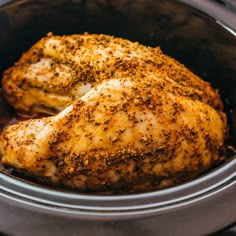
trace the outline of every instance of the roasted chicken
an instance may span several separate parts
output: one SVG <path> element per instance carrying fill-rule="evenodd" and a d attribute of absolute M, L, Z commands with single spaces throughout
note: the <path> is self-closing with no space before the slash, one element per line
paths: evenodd
<path fill-rule="evenodd" d="M 85 34 L 81 35 L 59 36 L 49 35 L 42 39 L 31 48 L 28 52 L 24 53 L 20 60 L 12 67 L 5 72 L 2 81 L 2 87 L 6 98 L 9 103 L 18 110 L 29 113 L 41 112 L 44 113 L 55 114 L 60 111 L 85 94 L 94 86 L 100 83 L 104 80 L 127 77 L 133 80 L 137 77 L 137 73 L 141 77 L 159 77 L 166 82 L 167 85 L 172 87 L 175 93 L 184 96 L 190 97 L 204 102 L 215 107 L 222 106 L 215 92 L 211 89 L 209 84 L 201 80 L 182 65 L 173 59 L 163 54 L 159 47 L 155 48 L 149 47 L 123 39 L 105 35 Z"/>
<path fill-rule="evenodd" d="M 220 160 L 224 145 L 226 125 L 226 119 L 218 93 L 207 84 L 179 63 L 162 53 L 159 48 L 150 48 L 125 40 L 103 35 L 78 35 L 58 37 L 49 35 L 34 46 L 28 53 L 24 54 L 20 61 L 4 74 L 3 85 L 7 99 L 16 107 L 26 111 L 53 111 L 59 110 L 71 103 L 68 107 L 56 115 L 50 117 L 25 121 L 5 128 L 0 137 L 0 154 L 2 163 L 28 175 L 50 183 L 63 185 L 83 191 L 95 191 L 142 192 L 171 186 L 193 178 L 206 171 Z M 16 100 L 21 98 L 22 104 Z"/>

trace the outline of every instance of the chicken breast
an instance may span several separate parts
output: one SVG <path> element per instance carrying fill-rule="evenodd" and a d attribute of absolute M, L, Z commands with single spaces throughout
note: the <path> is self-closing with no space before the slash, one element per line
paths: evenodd
<path fill-rule="evenodd" d="M 6 166 L 10 166 L 27 175 L 32 176 L 42 181 L 65 186 L 82 191 L 117 192 L 134 193 L 169 187 L 191 179 L 208 170 L 220 160 L 224 145 L 226 125 L 226 117 L 222 110 L 223 106 L 218 94 L 210 85 L 202 80 L 176 61 L 165 55 L 157 48 L 153 49 L 125 40 L 103 35 L 75 35 L 73 36 L 49 36 L 43 39 L 37 44 L 12 68 L 5 73 L 3 83 L 6 95 L 9 101 L 18 108 L 27 111 L 51 110 L 55 106 L 54 112 L 58 111 L 72 102 L 69 106 L 58 114 L 50 117 L 25 121 L 5 128 L 0 137 L 0 152 L 1 162 Z M 46 96 L 45 100 L 36 94 L 41 93 Z M 42 65 L 42 74 L 34 74 L 39 70 Z M 34 52 L 43 47 L 40 54 Z M 20 97 L 23 105 L 17 102 Z M 27 63 L 27 57 L 33 55 Z M 58 100 L 54 99 L 50 100 L 54 95 Z M 30 72 L 36 76 L 29 76 Z M 58 64 L 53 68 L 54 62 Z M 26 75 L 24 81 L 22 74 Z"/>
<path fill-rule="evenodd" d="M 218 160 L 224 144 L 225 122 L 222 116 L 209 106 L 202 102 L 175 95 L 169 91 L 160 89 L 165 83 L 160 79 L 150 81 L 142 78 L 133 81 L 127 78 L 106 81 L 95 87 L 82 97 L 56 116 L 22 122 L 5 128 L 2 134 L 0 144 L 0 151 L 2 158 L 2 163 L 7 166 L 11 166 L 27 174 L 48 182 L 65 185 L 83 191 L 108 191 L 141 192 L 171 186 L 193 178 L 207 170 Z"/>
<path fill-rule="evenodd" d="M 12 67 L 5 71 L 2 81 L 2 87 L 7 101 L 14 107 L 22 112 L 31 113 L 40 113 L 55 114 L 61 111 L 75 100 L 87 93 L 91 88 L 104 80 L 127 77 L 133 80 L 137 77 L 161 77 L 166 83 L 175 88 L 175 93 L 202 101 L 216 108 L 222 107 L 219 97 L 211 88 L 209 84 L 203 81 L 175 60 L 163 54 L 159 47 L 155 48 L 144 46 L 136 42 L 131 42 L 127 40 L 106 35 L 86 34 L 81 35 L 59 36 L 49 35 L 42 39 L 31 48 L 28 52 L 24 53 L 20 60 Z"/>

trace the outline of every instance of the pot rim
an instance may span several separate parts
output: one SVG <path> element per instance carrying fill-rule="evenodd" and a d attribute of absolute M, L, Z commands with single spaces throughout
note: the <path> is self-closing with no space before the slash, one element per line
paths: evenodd
<path fill-rule="evenodd" d="M 236 35 L 236 18 L 234 13 L 228 9 L 223 8 L 220 4 L 208 1 L 202 0 L 190 0 L 192 1 L 186 0 L 176 0 L 194 8 L 207 15 L 216 21 L 216 23 L 221 25 L 224 28 L 230 31 L 230 33 L 234 34 L 235 37 Z"/>
<path fill-rule="evenodd" d="M 0 173 L 0 180 L 1 184 L 0 189 L 0 196 L 30 206 L 59 213 L 76 215 L 80 217 L 110 219 L 114 217 L 117 219 L 120 217 L 125 218 L 145 216 L 171 211 L 178 208 L 194 204 L 205 199 L 220 195 L 227 189 L 232 189 L 236 187 L 236 155 L 231 160 L 214 170 L 198 178 L 187 183 L 170 188 L 162 190 L 145 193 L 122 195 L 113 195 L 109 196 L 105 195 L 98 195 L 75 193 L 50 189 L 45 187 L 43 188 L 18 178 L 16 178 L 4 173 Z"/>

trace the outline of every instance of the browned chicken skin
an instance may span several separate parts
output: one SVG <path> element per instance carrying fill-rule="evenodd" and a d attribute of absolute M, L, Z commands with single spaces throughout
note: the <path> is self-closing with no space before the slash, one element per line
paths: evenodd
<path fill-rule="evenodd" d="M 60 97 L 55 102 L 55 107 L 58 111 L 76 99 L 71 105 L 57 115 L 51 117 L 26 121 L 5 128 L 0 138 L 0 153 L 4 165 L 13 167 L 28 174 L 52 183 L 59 183 L 79 190 L 140 192 L 167 187 L 189 180 L 207 170 L 220 159 L 220 153 L 223 149 L 226 125 L 226 119 L 222 109 L 222 104 L 216 91 L 182 65 L 162 53 L 159 48 L 150 48 L 121 39 L 103 35 L 91 35 L 56 36 L 48 36 L 40 41 L 12 68 L 7 71 L 3 79 L 3 86 L 6 96 L 12 105 L 26 111 L 53 111 L 54 106 L 50 100 L 51 96 Z M 55 61 L 47 67 L 42 66 L 42 73 L 29 72 L 29 67 L 42 65 L 42 59 Z M 36 96 L 41 92 L 48 97 L 44 101 Z M 34 73 L 33 77 L 22 78 L 22 73 Z M 15 100 L 19 98 L 26 101 L 21 104 Z M 72 71 L 65 77 L 59 75 Z M 64 65 L 69 68 L 60 71 Z M 36 92 L 26 93 L 32 89 Z M 49 76 L 45 73 L 50 70 Z"/>
<path fill-rule="evenodd" d="M 127 77 L 133 79 L 137 77 L 159 77 L 167 83 L 165 84 L 172 88 L 172 93 L 197 99 L 217 108 L 222 106 L 218 96 L 212 89 L 209 84 L 203 81 L 175 60 L 163 54 L 159 47 L 155 48 L 148 47 L 123 39 L 105 35 L 86 34 L 82 35 L 56 36 L 49 34 L 48 37 L 43 38 L 31 48 L 28 52 L 24 53 L 20 60 L 12 67 L 5 72 L 2 81 L 2 85 L 5 96 L 10 104 L 17 109 L 26 112 L 40 112 L 54 114 L 62 110 L 69 105 L 75 100 L 85 94 L 94 86 L 104 80 Z"/>

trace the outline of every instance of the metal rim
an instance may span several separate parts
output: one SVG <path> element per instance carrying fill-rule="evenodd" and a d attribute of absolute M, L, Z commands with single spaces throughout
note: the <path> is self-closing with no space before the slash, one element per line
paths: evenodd
<path fill-rule="evenodd" d="M 169 211 L 197 202 L 216 195 L 222 194 L 226 189 L 236 187 L 236 175 L 235 171 L 236 167 L 236 159 L 234 159 L 208 174 L 190 182 L 172 188 L 148 193 L 138 194 L 112 196 L 80 194 L 71 193 L 43 188 L 12 177 L 2 173 L 0 173 L 1 186 L 0 189 L 0 196 L 32 207 L 36 207 L 42 210 L 49 210 L 55 213 L 68 214 L 76 215 L 83 218 L 101 218 L 103 219 L 120 218 L 124 219 L 151 215 Z"/>

